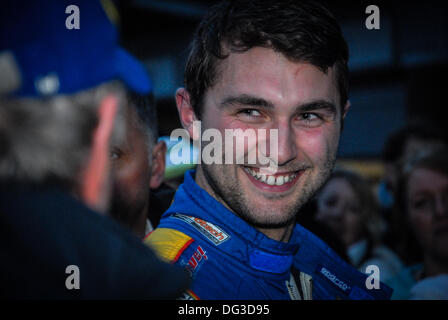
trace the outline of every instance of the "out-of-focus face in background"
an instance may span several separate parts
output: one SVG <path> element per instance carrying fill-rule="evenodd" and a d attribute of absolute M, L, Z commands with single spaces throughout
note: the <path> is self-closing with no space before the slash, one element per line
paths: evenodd
<path fill-rule="evenodd" d="M 112 144 L 110 149 L 113 179 L 113 187 L 111 215 L 120 222 L 133 230 L 138 225 L 144 224 L 146 217 L 142 217 L 142 212 L 146 211 L 148 205 L 150 189 L 151 169 L 151 158 L 149 155 L 148 138 L 146 133 L 137 125 L 138 117 L 136 110 L 132 105 L 127 104 L 125 114 L 126 128 L 125 139 L 119 144 Z"/>
<path fill-rule="evenodd" d="M 412 226 L 414 228 L 417 238 L 421 245 L 425 253 L 438 260 L 444 261 L 448 263 L 448 176 L 442 174 L 435 171 L 424 168 L 416 168 L 410 175 L 408 181 L 406 198 L 408 211 Z"/>
<path fill-rule="evenodd" d="M 361 204 L 356 194 L 350 184 L 344 178 L 334 178 L 329 180 L 319 194 L 317 199 L 318 206 L 318 210 L 315 218 L 330 227 L 342 240 L 346 247 L 350 246 L 360 240 L 362 232 Z"/>
<path fill-rule="evenodd" d="M 397 184 L 399 178 L 400 166 L 404 163 L 410 158 L 417 153 L 423 150 L 430 150 L 440 148 L 444 146 L 444 142 L 439 138 L 435 138 L 425 139 L 412 136 L 408 138 L 403 147 L 403 153 L 400 158 L 393 162 L 384 162 L 384 178 L 388 191 L 393 195 L 396 191 Z"/>

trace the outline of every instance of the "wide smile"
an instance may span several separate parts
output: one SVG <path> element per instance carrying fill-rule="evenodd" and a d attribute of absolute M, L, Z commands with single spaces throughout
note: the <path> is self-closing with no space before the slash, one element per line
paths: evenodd
<path fill-rule="evenodd" d="M 277 192 L 283 192 L 288 190 L 296 183 L 303 172 L 303 170 L 296 171 L 292 172 L 288 172 L 278 173 L 272 175 L 266 174 L 260 172 L 259 168 L 249 167 L 243 166 L 243 170 L 246 174 L 251 182 L 258 188 L 264 191 Z"/>

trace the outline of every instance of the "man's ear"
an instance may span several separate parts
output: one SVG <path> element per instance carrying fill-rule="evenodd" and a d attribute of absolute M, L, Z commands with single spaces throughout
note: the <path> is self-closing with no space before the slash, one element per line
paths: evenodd
<path fill-rule="evenodd" d="M 110 177 L 109 166 L 109 142 L 113 129 L 118 107 L 118 100 L 116 96 L 110 94 L 104 97 L 101 102 L 98 111 L 98 124 L 93 134 L 92 144 L 89 157 L 83 171 L 80 186 L 81 186 L 80 195 L 82 199 L 88 206 L 97 211 L 103 213 L 108 209 L 108 205 L 110 194 L 110 190 L 109 181 Z"/>
<path fill-rule="evenodd" d="M 193 139 L 198 138 L 193 135 L 197 132 L 193 130 L 194 125 L 194 121 L 197 121 L 197 119 L 194 111 L 190 101 L 190 96 L 188 92 L 185 88 L 179 88 L 176 92 L 176 103 L 179 114 L 179 117 L 183 127 L 187 130 L 189 134 Z"/>
<path fill-rule="evenodd" d="M 165 164 L 166 154 L 167 148 L 165 142 L 159 141 L 152 150 L 152 159 L 151 176 L 149 185 L 150 189 L 157 189 L 162 183 L 164 178 L 165 168 L 166 162 Z"/>

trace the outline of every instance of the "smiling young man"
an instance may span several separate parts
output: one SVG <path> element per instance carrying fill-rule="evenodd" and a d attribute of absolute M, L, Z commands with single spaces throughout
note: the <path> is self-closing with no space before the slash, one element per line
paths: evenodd
<path fill-rule="evenodd" d="M 202 129 L 215 129 L 223 134 L 228 129 L 255 130 L 277 131 L 276 152 L 270 149 L 265 153 L 275 164 L 275 172 L 270 171 L 260 163 L 207 164 L 202 162 L 195 171 L 186 172 L 184 184 L 177 191 L 173 204 L 163 216 L 159 227 L 145 239 L 165 259 L 187 267 L 193 279 L 193 285 L 184 298 L 215 299 L 359 299 L 389 298 L 390 290 L 385 285 L 378 290 L 366 290 L 366 276 L 351 268 L 319 239 L 301 226 L 295 224 L 295 217 L 300 209 L 324 183 L 330 174 L 334 164 L 343 121 L 349 107 L 347 77 L 348 48 L 337 22 L 326 9 L 314 3 L 303 1 L 259 1 L 225 1 L 213 7 L 201 23 L 195 35 L 185 73 L 185 87 L 177 91 L 176 100 L 182 125 L 194 139 L 200 139 L 194 131 L 194 121 L 201 121 Z M 261 138 L 254 145 L 241 143 L 235 147 L 244 146 L 246 155 L 260 148 Z M 223 154 L 231 150 L 226 145 Z M 208 145 L 202 142 L 202 151 Z"/>

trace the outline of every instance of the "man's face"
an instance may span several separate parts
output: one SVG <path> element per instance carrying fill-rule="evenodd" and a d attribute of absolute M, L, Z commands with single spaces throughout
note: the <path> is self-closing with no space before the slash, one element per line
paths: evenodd
<path fill-rule="evenodd" d="M 111 215 L 123 224 L 133 229 L 138 221 L 149 199 L 151 171 L 148 144 L 148 137 L 144 132 L 137 124 L 138 119 L 134 107 L 128 105 L 125 112 L 126 124 L 126 130 L 125 137 L 120 145 L 111 145 L 111 152 L 112 176 L 113 186 Z"/>
<path fill-rule="evenodd" d="M 278 129 L 278 170 L 274 175 L 260 176 L 260 164 L 225 164 L 201 165 L 205 177 L 210 187 L 208 191 L 249 223 L 261 228 L 266 227 L 272 228 L 286 226 L 293 221 L 298 210 L 327 179 L 334 164 L 341 128 L 341 109 L 334 71 L 331 67 L 326 74 L 314 66 L 306 63 L 291 62 L 282 55 L 270 49 L 257 47 L 240 54 L 233 53 L 220 64 L 216 84 L 205 93 L 202 119 L 202 130 L 210 128 L 218 129 L 224 138 L 224 129 L 267 129 Z"/>

